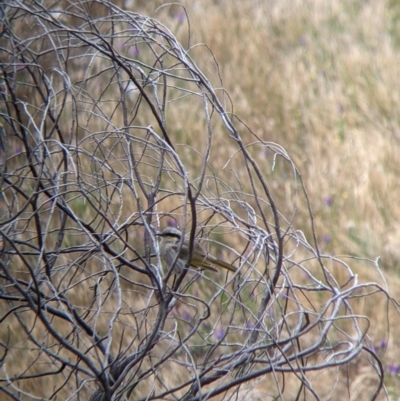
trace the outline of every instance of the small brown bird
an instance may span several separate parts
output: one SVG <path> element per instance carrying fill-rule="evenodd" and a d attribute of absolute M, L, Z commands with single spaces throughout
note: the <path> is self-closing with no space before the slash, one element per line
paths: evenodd
<path fill-rule="evenodd" d="M 184 269 L 189 253 L 189 239 L 185 238 L 180 249 L 179 246 L 182 235 L 181 231 L 174 227 L 166 227 L 161 233 L 157 234 L 162 238 L 160 244 L 160 255 L 164 263 L 169 267 L 171 266 L 176 257 L 178 250 L 179 254 L 175 264 L 174 268 L 179 274 Z M 218 259 L 208 254 L 198 242 L 195 239 L 193 245 L 192 258 L 189 265 L 195 269 L 218 272 L 218 267 L 226 269 L 235 272 L 237 269 L 233 266 Z"/>

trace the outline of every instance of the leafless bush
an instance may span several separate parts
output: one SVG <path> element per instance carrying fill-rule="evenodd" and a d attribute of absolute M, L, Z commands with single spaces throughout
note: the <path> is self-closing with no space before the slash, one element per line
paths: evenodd
<path fill-rule="evenodd" d="M 189 25 L 186 29 L 185 46 L 160 22 L 103 1 L 70 1 L 51 5 L 35 1 L 2 3 L 3 27 L 1 42 L 2 191 L 1 216 L 1 379 L 3 396 L 13 400 L 44 399 L 138 400 L 167 399 L 248 399 L 262 390 L 263 397 L 296 399 L 302 392 L 320 400 L 348 395 L 352 375 L 366 367 L 376 388 L 369 398 L 375 399 L 383 387 L 383 369 L 368 340 L 369 318 L 358 311 L 359 300 L 366 301 L 370 294 L 386 291 L 375 283 L 359 283 L 350 263 L 320 254 L 313 237 L 309 242 L 295 224 L 298 204 L 309 205 L 298 171 L 282 147 L 257 137 L 234 114 L 221 82 L 213 85 L 192 60 Z M 193 240 L 197 235 L 214 240 L 208 246 L 238 267 L 236 274 L 194 274 L 189 270 L 176 277 L 160 264 L 156 231 L 169 224 L 178 224 Z M 202 56 L 212 58 L 204 47 Z M 308 222 L 312 232 L 311 207 Z M 287 202 L 278 207 L 277 199 Z"/>

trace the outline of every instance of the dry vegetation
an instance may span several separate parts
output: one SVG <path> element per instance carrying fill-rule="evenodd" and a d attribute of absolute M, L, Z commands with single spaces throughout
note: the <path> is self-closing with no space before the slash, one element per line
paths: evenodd
<path fill-rule="evenodd" d="M 255 1 L 224 0 L 181 1 L 181 5 L 144 0 L 119 2 L 49 2 L 42 9 L 40 2 L 17 2 L 7 10 L 3 35 L 0 39 L 2 80 L 0 111 L 7 141 L 2 140 L 2 212 L 0 224 L 3 249 L 0 273 L 0 373 L 1 399 L 141 400 L 148 399 L 296 399 L 394 400 L 400 398 L 398 316 L 397 310 L 400 221 L 400 169 L 396 161 L 399 152 L 400 8 L 396 1 Z M 194 224 L 212 252 L 240 267 L 240 274 L 189 274 L 177 278 L 160 271 L 155 230 L 177 223 L 190 234 Z M 138 14 L 125 14 L 118 7 Z"/>

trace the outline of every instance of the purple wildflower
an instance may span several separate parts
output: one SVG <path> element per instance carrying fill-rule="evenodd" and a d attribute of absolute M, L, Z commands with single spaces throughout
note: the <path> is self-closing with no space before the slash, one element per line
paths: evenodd
<path fill-rule="evenodd" d="M 323 242 L 327 244 L 331 241 L 331 237 L 328 235 L 324 235 L 323 238 Z"/>
<path fill-rule="evenodd" d="M 186 321 L 188 322 L 192 321 L 192 316 L 188 311 L 184 310 L 182 314 L 182 318 Z"/>
<path fill-rule="evenodd" d="M 176 220 L 171 218 L 168 218 L 167 221 L 167 226 L 170 227 L 178 227 L 178 224 Z"/>
<path fill-rule="evenodd" d="M 137 46 L 135 45 L 133 46 L 131 46 L 129 50 L 129 51 L 131 55 L 131 56 L 135 57 L 139 54 L 139 50 Z"/>
<path fill-rule="evenodd" d="M 273 318 L 275 314 L 273 309 L 271 308 L 269 308 L 266 313 L 266 314 L 268 317 Z"/>
<path fill-rule="evenodd" d="M 307 45 L 307 41 L 306 37 L 302 36 L 299 38 L 299 41 L 300 45 L 305 46 Z"/>
<path fill-rule="evenodd" d="M 183 12 L 179 12 L 181 13 L 178 13 L 176 17 L 178 22 L 181 23 L 183 23 L 184 22 L 186 18 L 186 14 Z"/>
<path fill-rule="evenodd" d="M 400 365 L 398 365 L 390 364 L 389 367 L 389 373 L 392 375 L 398 375 L 400 372 Z"/>
<path fill-rule="evenodd" d="M 221 328 L 220 328 L 216 331 L 215 336 L 218 340 L 220 340 L 224 337 L 225 333 L 223 329 Z"/>

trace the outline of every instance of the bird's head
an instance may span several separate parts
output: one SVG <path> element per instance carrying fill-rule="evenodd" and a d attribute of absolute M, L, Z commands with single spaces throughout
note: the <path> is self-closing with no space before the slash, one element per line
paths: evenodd
<path fill-rule="evenodd" d="M 179 242 L 182 236 L 182 234 L 180 230 L 174 227 L 166 227 L 163 231 L 157 234 L 161 239 L 162 243 L 169 242 Z"/>

